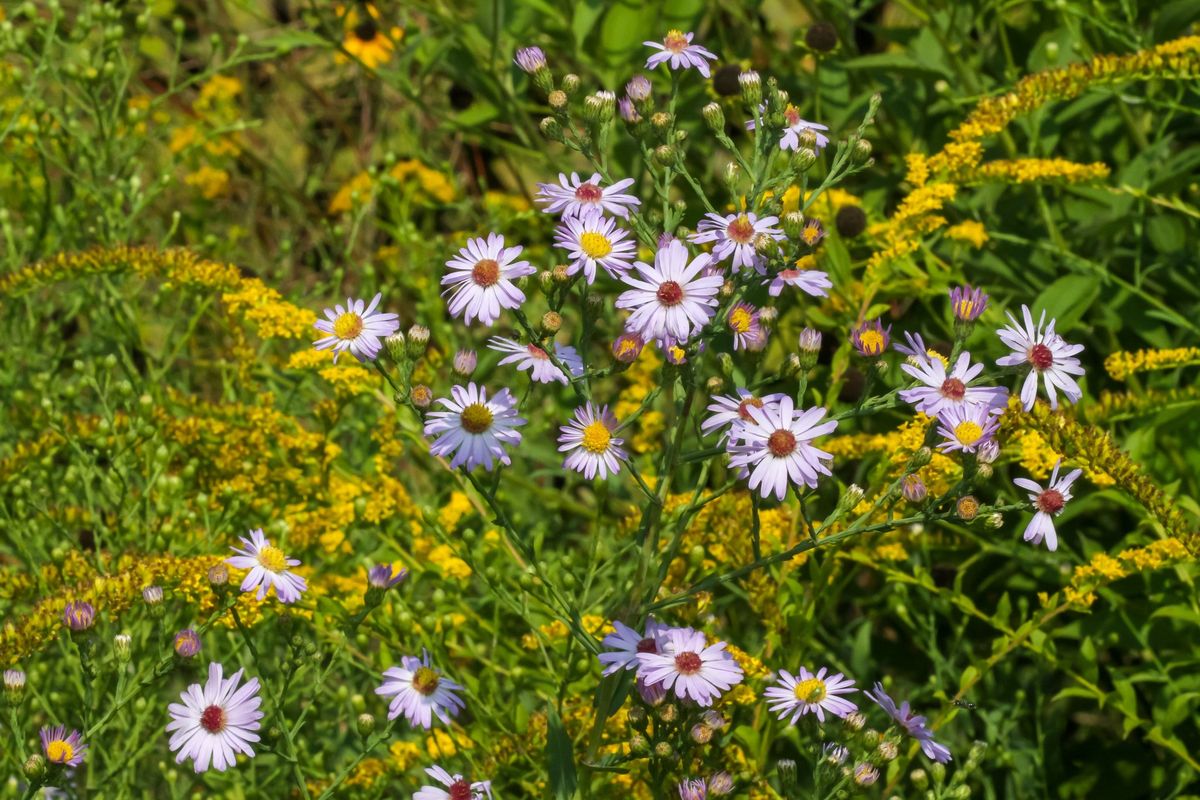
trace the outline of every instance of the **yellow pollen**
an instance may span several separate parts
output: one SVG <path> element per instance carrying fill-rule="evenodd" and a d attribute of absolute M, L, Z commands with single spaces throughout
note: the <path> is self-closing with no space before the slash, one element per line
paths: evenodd
<path fill-rule="evenodd" d="M 607 451 L 611 438 L 611 434 L 603 422 L 598 420 L 591 423 L 584 428 L 582 438 L 582 445 L 584 449 L 593 454 L 601 454 Z"/>
<path fill-rule="evenodd" d="M 347 312 L 338 317 L 333 326 L 334 331 L 334 335 L 343 340 L 353 339 L 362 333 L 364 327 L 362 318 L 357 313 L 351 312 Z"/>
<path fill-rule="evenodd" d="M 667 49 L 673 52 L 681 52 L 688 47 L 688 41 L 685 35 L 679 29 L 673 29 L 668 31 L 664 39 L 664 44 Z"/>
<path fill-rule="evenodd" d="M 66 763 L 72 759 L 74 755 L 74 750 L 71 744 L 62 740 L 53 740 L 47 746 L 46 750 L 47 754 L 47 758 L 50 762 L 59 764 Z"/>
<path fill-rule="evenodd" d="M 797 683 L 794 689 L 794 694 L 797 699 L 812 704 L 818 703 L 826 697 L 827 691 L 825 682 L 815 677 L 813 677 Z"/>
<path fill-rule="evenodd" d="M 869 354 L 877 354 L 883 351 L 883 337 L 881 333 L 875 330 L 867 330 L 860 334 L 859 338 L 863 351 Z"/>
<path fill-rule="evenodd" d="M 975 303 L 970 300 L 962 300 L 957 305 L 957 315 L 961 317 L 969 317 L 973 310 Z"/>
<path fill-rule="evenodd" d="M 926 354 L 931 358 L 940 361 L 944 367 L 948 367 L 949 363 L 947 358 L 940 353 L 932 349 L 927 349 Z"/>
<path fill-rule="evenodd" d="M 612 252 L 613 248 L 611 243 L 607 237 L 600 233 L 594 232 L 586 232 L 581 235 L 579 241 L 580 247 L 589 258 L 597 259 L 604 258 Z"/>
<path fill-rule="evenodd" d="M 628 339 L 621 341 L 619 348 L 619 355 L 623 356 L 635 351 L 637 348 L 636 342 Z"/>
<path fill-rule="evenodd" d="M 427 696 L 432 695 L 436 690 L 440 682 L 437 674 L 432 668 L 423 666 L 415 671 L 413 675 L 411 685 L 418 692 Z"/>
<path fill-rule="evenodd" d="M 277 547 L 268 545 L 260 550 L 257 555 L 257 559 L 260 565 L 265 569 L 274 572 L 280 572 L 286 569 L 287 564 L 285 554 Z"/>
<path fill-rule="evenodd" d="M 814 226 L 803 228 L 802 237 L 806 244 L 811 245 L 819 238 L 819 230 Z"/>
<path fill-rule="evenodd" d="M 736 307 L 730 314 L 729 319 L 729 323 L 731 327 L 735 332 L 744 334 L 750 330 L 752 317 L 749 311 L 742 307 Z"/>
<path fill-rule="evenodd" d="M 670 356 L 677 362 L 682 362 L 686 354 L 684 350 L 677 345 L 673 345 L 670 349 Z"/>
<path fill-rule="evenodd" d="M 968 420 L 959 423 L 954 430 L 956 438 L 962 443 L 966 445 L 971 445 L 978 441 L 983 435 L 983 430 L 977 423 Z"/>
<path fill-rule="evenodd" d="M 461 414 L 461 423 L 463 428 L 472 434 L 481 434 L 491 426 L 494 418 L 492 413 L 488 407 L 479 403 L 474 403 L 466 407 Z"/>

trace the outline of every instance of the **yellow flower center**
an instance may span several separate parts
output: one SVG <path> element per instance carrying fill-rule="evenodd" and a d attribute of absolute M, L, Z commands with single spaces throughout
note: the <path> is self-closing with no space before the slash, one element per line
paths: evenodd
<path fill-rule="evenodd" d="M 463 428 L 473 434 L 479 434 L 489 429 L 494 419 L 493 414 L 487 406 L 480 403 L 475 403 L 466 407 L 461 414 L 461 423 Z"/>
<path fill-rule="evenodd" d="M 60 764 L 69 762 L 74 757 L 74 748 L 68 742 L 61 740 L 53 740 L 46 747 L 47 757 L 50 762 Z"/>
<path fill-rule="evenodd" d="M 347 312 L 338 317 L 333 326 L 335 336 L 344 340 L 353 339 L 359 335 L 363 330 L 364 326 L 362 318 L 356 313 L 352 312 Z"/>
<path fill-rule="evenodd" d="M 797 699 L 812 704 L 820 703 L 827 695 L 827 690 L 825 682 L 815 677 L 813 677 L 797 683 L 794 689 L 794 694 Z"/>
<path fill-rule="evenodd" d="M 261 549 L 256 556 L 259 563 L 263 568 L 272 572 L 281 572 L 287 567 L 285 554 L 277 547 L 269 545 Z"/>
<path fill-rule="evenodd" d="M 688 45 L 688 41 L 685 35 L 679 29 L 673 29 L 668 31 L 664 39 L 664 46 L 669 50 L 676 53 L 681 52 L 686 49 Z"/>
<path fill-rule="evenodd" d="M 583 448 L 592 454 L 600 454 L 607 451 L 611 438 L 611 434 L 604 423 L 598 420 L 585 427 L 583 431 L 582 442 Z"/>
<path fill-rule="evenodd" d="M 882 334 L 875 330 L 867 330 L 860 334 L 859 340 L 861 344 L 863 351 L 869 354 L 877 354 L 882 352 L 884 340 Z"/>
<path fill-rule="evenodd" d="M 432 695 L 436 690 L 439 684 L 439 678 L 437 673 L 430 667 L 422 666 L 415 671 L 412 680 L 412 686 L 417 692 L 427 696 Z"/>
<path fill-rule="evenodd" d="M 956 309 L 955 308 L 956 315 L 963 318 L 970 317 L 975 306 L 975 304 L 972 300 L 964 299 L 958 303 Z"/>
<path fill-rule="evenodd" d="M 581 248 L 588 257 L 595 259 L 604 258 L 612 252 L 613 248 L 611 243 L 607 237 L 600 233 L 594 232 L 585 232 L 580 237 L 579 243 Z"/>
<path fill-rule="evenodd" d="M 968 420 L 959 423 L 954 430 L 956 438 L 962 443 L 966 445 L 971 445 L 978 441 L 983 435 L 983 429 L 977 423 Z"/>
<path fill-rule="evenodd" d="M 737 307 L 730 313 L 729 320 L 730 327 L 736 332 L 744 334 L 750 330 L 752 319 L 751 313 L 742 307 Z"/>
<path fill-rule="evenodd" d="M 637 343 L 632 339 L 623 339 L 618 346 L 618 356 L 622 357 L 634 352 L 637 350 Z"/>
<path fill-rule="evenodd" d="M 802 238 L 806 244 L 811 245 L 817 241 L 820 235 L 820 229 L 815 226 L 807 226 L 802 231 Z"/>
<path fill-rule="evenodd" d="M 944 367 L 948 367 L 949 365 L 948 359 L 940 353 L 932 349 L 927 349 L 926 354 L 931 358 L 940 361 Z"/>
<path fill-rule="evenodd" d="M 734 241 L 743 244 L 748 243 L 754 235 L 754 227 L 745 214 L 741 214 L 736 217 L 734 221 L 727 226 L 727 236 Z"/>

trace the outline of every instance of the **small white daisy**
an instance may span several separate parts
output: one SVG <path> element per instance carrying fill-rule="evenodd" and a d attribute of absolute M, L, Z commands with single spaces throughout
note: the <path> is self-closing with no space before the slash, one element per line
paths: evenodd
<path fill-rule="evenodd" d="M 480 800 L 491 797 L 490 781 L 482 781 L 470 782 L 460 774 L 451 774 L 441 767 L 436 765 L 425 770 L 426 774 L 443 785 L 446 789 L 435 786 L 425 785 L 412 795 L 412 800 Z"/>
<path fill-rule="evenodd" d="M 827 131 L 828 127 L 819 123 L 809 122 L 800 118 L 798 110 L 790 104 L 784 109 L 785 125 L 784 131 L 779 145 L 781 149 L 795 151 L 799 149 L 799 137 L 801 133 L 812 130 L 816 138 L 814 151 L 819 154 L 824 147 L 828 145 L 829 139 L 820 131 Z M 746 129 L 755 131 L 756 125 L 755 120 L 751 119 L 746 122 Z M 765 112 L 766 108 L 763 104 L 759 110 Z"/>
<path fill-rule="evenodd" d="M 785 286 L 795 286 L 811 296 L 823 297 L 828 296 L 828 289 L 832 288 L 832 282 L 824 271 L 813 269 L 785 269 L 763 282 L 769 282 L 768 293 L 773 297 L 780 296 Z"/>
<path fill-rule="evenodd" d="M 717 302 L 716 295 L 724 281 L 720 276 L 699 276 L 712 260 L 708 254 L 701 254 L 689 262 L 688 249 L 679 240 L 672 240 L 667 246 L 656 251 L 654 267 L 639 261 L 634 264 L 634 270 L 621 279 L 633 288 L 617 297 L 616 307 L 634 311 L 626 323 L 627 330 L 641 334 L 646 339 L 672 339 L 679 342 L 686 341 L 712 319 Z"/>
<path fill-rule="evenodd" d="M 999 426 L 999 410 L 984 404 L 947 405 L 938 416 L 938 434 L 945 437 L 945 441 L 937 446 L 944 452 L 960 451 L 973 453 L 980 447 L 992 440 Z"/>
<path fill-rule="evenodd" d="M 255 755 L 250 743 L 259 742 L 260 721 L 264 715 L 260 710 L 259 681 L 254 677 L 239 687 L 243 671 L 239 670 L 227 679 L 223 679 L 223 665 L 214 662 L 209 665 L 206 685 L 192 684 L 180 695 L 181 703 L 170 703 L 168 709 L 171 719 L 165 729 L 173 733 L 169 741 L 170 751 L 177 752 L 176 764 L 191 758 L 195 773 L 206 772 L 211 766 L 220 772 L 236 764 L 236 755 L 240 752 L 251 758 Z"/>
<path fill-rule="evenodd" d="M 762 274 L 765 270 L 766 259 L 756 251 L 755 240 L 758 235 L 765 235 L 778 242 L 786 238 L 781 229 L 774 227 L 778 220 L 774 215 L 760 219 L 752 212 L 723 215 L 712 213 L 706 214 L 697 226 L 697 232 L 688 239 L 695 244 L 715 242 L 712 251 L 714 261 L 721 262 L 731 258 L 732 270 L 736 275 L 743 268 L 753 268 Z"/>
<path fill-rule="evenodd" d="M 547 204 L 543 213 L 560 213 L 563 219 L 580 216 L 589 211 L 603 211 L 621 218 L 628 218 L 631 209 L 637 209 L 641 201 L 635 196 L 622 191 L 633 185 L 635 179 L 629 178 L 617 181 L 608 187 L 601 187 L 601 174 L 595 173 L 586 181 L 582 181 L 577 173 L 572 172 L 569 181 L 565 174 L 559 173 L 559 186 L 551 183 L 539 183 L 536 201 Z"/>
<path fill-rule="evenodd" d="M 501 308 L 510 309 L 517 308 L 525 301 L 525 295 L 512 281 L 537 272 L 527 261 L 517 261 L 523 250 L 522 246 L 504 247 L 504 236 L 491 232 L 487 239 L 471 238 L 455 257 L 445 263 L 449 273 L 442 278 L 441 284 L 448 287 L 444 293 L 450 293 L 448 308 L 452 317 L 462 316 L 465 324 L 470 324 L 476 317 L 485 325 L 492 326 L 500 314 Z"/>
<path fill-rule="evenodd" d="M 668 62 L 672 70 L 695 68 L 705 78 L 710 78 L 710 71 L 707 60 L 716 60 L 717 56 L 703 47 L 691 44 L 694 34 L 690 32 L 685 34 L 679 30 L 671 29 L 661 42 L 645 41 L 643 45 L 659 50 L 648 58 L 645 65 L 645 69 L 655 69 L 660 63 Z"/>
<path fill-rule="evenodd" d="M 313 324 L 316 329 L 327 335 L 313 343 L 317 350 L 334 349 L 334 362 L 346 349 L 360 361 L 374 360 L 381 349 L 384 339 L 399 330 L 398 314 L 375 312 L 382 296 L 378 292 L 366 308 L 362 299 L 347 298 L 345 307 L 339 304 L 333 309 L 325 308 L 324 313 L 327 319 L 319 319 Z"/>
<path fill-rule="evenodd" d="M 451 468 L 465 464 L 469 470 L 481 464 L 490 472 L 496 460 L 506 465 L 511 463 L 505 447 L 517 446 L 523 437 L 517 429 L 527 421 L 517 415 L 516 401 L 505 387 L 488 399 L 486 387 L 477 387 L 472 381 L 467 387 L 455 386 L 451 389 L 452 399 L 441 398 L 437 401 L 448 410 L 432 412 L 427 415 L 424 433 L 426 437 L 437 437 L 430 447 L 431 454 L 438 456 L 452 455 Z"/>
<path fill-rule="evenodd" d="M 257 599 L 262 601 L 273 587 L 280 602 L 287 604 L 297 601 L 307 588 L 306 579 L 289 571 L 289 567 L 296 567 L 302 562 L 287 557 L 280 549 L 272 545 L 260 528 L 249 532 L 250 538 L 239 537 L 244 548 L 231 547 L 237 555 L 226 559 L 226 563 L 235 568 L 250 570 L 241 584 L 241 591 L 246 592 L 257 590 Z"/>
<path fill-rule="evenodd" d="M 854 686 L 855 681 L 845 678 L 841 672 L 826 678 L 827 668 L 822 667 L 815 675 L 802 666 L 796 676 L 783 669 L 779 672 L 778 686 L 767 688 L 763 694 L 768 698 L 770 710 L 778 713 L 781 721 L 791 714 L 790 724 L 794 724 L 803 714 L 814 713 L 820 722 L 825 722 L 825 711 L 842 718 L 857 710 L 857 705 L 839 696 L 857 691 Z"/>
<path fill-rule="evenodd" d="M 595 279 L 597 265 L 603 267 L 610 277 L 619 278 L 627 272 L 636 256 L 636 242 L 630 238 L 629 232 L 617 226 L 614 219 L 603 216 L 599 211 L 592 211 L 579 216 L 565 218 L 556 229 L 555 245 L 568 251 L 572 260 L 567 269 L 567 275 L 574 275 L 582 271 L 588 284 L 592 284 Z"/>
<path fill-rule="evenodd" d="M 671 629 L 652 618 L 647 619 L 644 635 L 619 621 L 614 621 L 614 632 L 607 635 L 602 641 L 602 645 L 613 649 L 598 655 L 598 660 L 606 666 L 602 675 L 608 675 L 624 670 L 634 670 L 640 666 L 639 653 L 661 653 L 664 641 L 664 634 Z"/>
<path fill-rule="evenodd" d="M 620 471 L 621 463 L 629 458 L 623 447 L 624 439 L 612 436 L 619 422 L 606 406 L 599 408 L 589 402 L 584 406 L 577 408 L 573 419 L 566 425 L 560 426 L 559 451 L 568 453 L 562 466 L 582 473 L 587 479 L 593 479 L 598 472 L 601 479 L 606 479 L 609 473 L 616 474 Z"/>
<path fill-rule="evenodd" d="M 463 690 L 462 686 L 440 674 L 431 664 L 428 652 L 424 652 L 421 659 L 411 656 L 402 657 L 400 667 L 391 667 L 384 671 L 384 682 L 374 690 L 377 695 L 393 697 L 389 703 L 388 720 L 394 719 L 403 714 L 410 724 L 428 729 L 432 727 L 432 718 L 435 714 L 439 720 L 448 725 L 451 717 L 456 716 L 466 706 L 456 693 Z"/>
<path fill-rule="evenodd" d="M 807 410 L 796 410 L 791 396 L 782 395 L 777 404 L 762 408 L 748 407 L 752 420 L 734 429 L 727 448 L 731 456 L 730 466 L 750 471 L 749 488 L 760 492 L 764 499 L 773 493 L 782 502 L 790 485 L 816 487 L 819 475 L 831 475 L 827 464 L 832 461 L 832 455 L 812 445 L 810 440 L 830 433 L 838 427 L 836 419 L 820 423 L 827 410 L 818 406 Z"/>
<path fill-rule="evenodd" d="M 529 370 L 531 379 L 539 383 L 547 383 L 557 381 L 565 385 L 569 383 L 568 377 L 553 363 L 545 350 L 534 344 L 522 344 L 513 340 L 496 336 L 489 339 L 488 346 L 494 351 L 509 354 L 500 360 L 499 364 L 516 363 L 519 371 Z M 584 365 L 576 350 L 568 345 L 563 345 L 556 342 L 554 346 L 556 356 L 570 371 L 572 377 L 580 377 L 584 372 Z"/>
<path fill-rule="evenodd" d="M 984 371 L 984 364 L 970 364 L 970 352 L 963 351 L 957 360 L 953 370 L 948 373 L 943 360 L 921 354 L 913 357 L 914 363 L 902 363 L 901 369 L 924 385 L 898 392 L 901 399 L 915 406 L 917 410 L 931 417 L 938 416 L 944 409 L 966 405 L 983 405 L 989 408 L 1002 407 L 1007 402 L 1008 391 L 1002 387 L 974 386 L 968 385 Z"/>
<path fill-rule="evenodd" d="M 1014 484 L 1029 492 L 1029 498 L 1036 512 L 1024 531 L 1023 539 L 1036 545 L 1045 541 L 1048 550 L 1053 552 L 1057 549 L 1058 541 L 1054 520 L 1062 511 L 1066 503 L 1072 499 L 1071 487 L 1082 473 L 1082 469 L 1075 469 L 1060 478 L 1059 473 L 1061 461 L 1054 466 L 1047 488 L 1043 489 L 1041 485 L 1029 479 L 1023 478 L 1014 478 Z"/>
<path fill-rule="evenodd" d="M 761 409 L 777 405 L 783 394 L 775 393 L 758 397 L 748 390 L 738 387 L 735 395 L 713 396 L 707 410 L 712 413 L 701 424 L 701 432 L 706 435 L 716 430 L 725 428 L 720 441 L 729 436 L 733 430 L 745 423 L 754 422 L 749 410 L 752 407 Z"/>
<path fill-rule="evenodd" d="M 639 665 L 638 675 L 650 686 L 661 684 L 667 690 L 673 689 L 679 699 L 689 698 L 701 707 L 708 707 L 725 692 L 743 681 L 744 675 L 742 668 L 725 649 L 727 643 L 719 642 L 708 646 L 704 633 L 690 628 L 672 628 L 664 634 L 663 653 L 638 653 Z"/>
<path fill-rule="evenodd" d="M 1085 348 L 1081 345 L 1071 345 L 1054 331 L 1055 322 L 1053 318 L 1046 326 L 1044 309 L 1035 327 L 1029 307 L 1022 305 L 1023 327 L 1009 311 L 1008 318 L 1013 325 L 999 329 L 996 334 L 1014 353 L 996 360 L 1000 366 L 1017 366 L 1028 363 L 1032 368 L 1024 382 L 1020 395 L 1025 410 L 1029 411 L 1033 406 L 1036 398 L 1039 374 L 1042 378 L 1051 409 L 1057 408 L 1057 389 L 1061 390 L 1070 403 L 1077 402 L 1082 396 L 1082 392 L 1072 375 L 1083 375 L 1085 371 L 1075 355 Z"/>

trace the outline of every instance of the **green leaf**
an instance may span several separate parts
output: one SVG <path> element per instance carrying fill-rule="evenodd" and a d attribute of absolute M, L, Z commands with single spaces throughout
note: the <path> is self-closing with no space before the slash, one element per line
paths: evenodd
<path fill-rule="evenodd" d="M 577 781 L 572 742 L 564 727 L 556 709 L 552 705 L 548 712 L 548 725 L 546 750 L 551 792 L 560 800 L 568 800 L 576 794 Z"/>
<path fill-rule="evenodd" d="M 964 691 L 975 683 L 979 676 L 979 670 L 974 666 L 967 666 L 964 670 L 960 678 L 959 685 L 959 692 Z"/>
<path fill-rule="evenodd" d="M 326 39 L 311 31 L 299 30 L 289 30 L 268 36 L 258 41 L 258 44 L 266 48 L 272 49 L 278 54 L 282 54 L 306 47 L 329 48 L 330 44 Z"/>
<path fill-rule="evenodd" d="M 1056 332 L 1061 333 L 1070 329 L 1079 321 L 1100 292 L 1100 279 L 1094 275 L 1073 274 L 1064 276 L 1056 280 L 1043 290 L 1031 308 L 1035 322 L 1039 319 L 1041 309 L 1045 309 L 1047 319 L 1057 319 Z"/>
<path fill-rule="evenodd" d="M 1151 218 L 1147 223 L 1146 232 L 1151 243 L 1158 252 L 1165 254 L 1175 253 L 1180 251 L 1185 247 L 1187 239 L 1187 230 L 1182 220 L 1172 216 L 1160 215 Z"/>

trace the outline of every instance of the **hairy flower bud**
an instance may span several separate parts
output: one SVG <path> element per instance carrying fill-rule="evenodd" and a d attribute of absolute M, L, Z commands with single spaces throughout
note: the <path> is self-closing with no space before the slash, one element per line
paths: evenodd
<path fill-rule="evenodd" d="M 789 239 L 800 239 L 802 236 L 805 219 L 804 215 L 798 211 L 793 211 L 784 215 L 782 221 L 782 226 L 785 233 Z"/>
<path fill-rule="evenodd" d="M 548 104 L 555 113 L 557 115 L 565 114 L 569 103 L 569 96 L 565 91 L 559 90 L 554 90 L 549 93 L 547 100 Z"/>
<path fill-rule="evenodd" d="M 635 103 L 640 105 L 650 99 L 652 95 L 652 85 L 649 79 L 644 76 L 639 74 L 631 78 L 626 84 L 625 89 L 627 96 Z"/>
<path fill-rule="evenodd" d="M 714 102 L 710 102 L 703 107 L 701 113 L 704 120 L 710 129 L 715 132 L 720 132 L 724 130 L 725 124 L 725 118 L 724 113 L 720 105 Z"/>
<path fill-rule="evenodd" d="M 3 675 L 4 691 L 4 696 L 7 703 L 12 706 L 19 705 L 24 696 L 26 683 L 26 673 L 20 670 L 14 669 L 9 669 L 4 671 Z"/>
<path fill-rule="evenodd" d="M 113 639 L 113 646 L 114 654 L 118 662 L 123 664 L 128 663 L 131 659 L 131 646 L 132 638 L 127 634 L 116 634 Z"/>
<path fill-rule="evenodd" d="M 552 117 L 544 117 L 538 126 L 542 134 L 548 139 L 560 143 L 564 141 L 563 131 L 559 122 Z"/>
<path fill-rule="evenodd" d="M 721 392 L 725 385 L 725 379 L 720 376 L 711 376 L 705 383 L 705 389 L 710 394 L 717 394 Z"/>
<path fill-rule="evenodd" d="M 924 769 L 918 768 L 912 771 L 909 776 L 910 780 L 916 788 L 922 791 L 927 789 L 929 785 L 929 775 Z"/>
<path fill-rule="evenodd" d="M 673 703 L 664 703 L 658 710 L 658 716 L 661 721 L 668 723 L 675 721 L 678 717 L 678 707 Z"/>
<path fill-rule="evenodd" d="M 421 409 L 426 409 L 431 405 L 433 398 L 433 394 L 431 388 L 423 384 L 419 384 L 412 387 L 410 395 L 411 400 L 414 406 Z"/>
<path fill-rule="evenodd" d="M 866 163 L 871 156 L 872 152 L 872 145 L 867 139 L 858 139 L 854 144 L 852 152 L 852 159 L 854 163 L 860 165 Z"/>
<path fill-rule="evenodd" d="M 669 145 L 663 144 L 653 150 L 653 159 L 657 165 L 665 167 L 675 164 L 677 157 L 677 152 L 675 148 Z"/>
<path fill-rule="evenodd" d="M 784 790 L 785 796 L 789 795 L 791 790 L 796 786 L 797 778 L 797 765 L 795 761 L 791 759 L 781 759 L 777 762 L 776 766 L 781 786 Z"/>
<path fill-rule="evenodd" d="M 223 563 L 212 566 L 207 573 L 207 578 L 212 588 L 217 589 L 226 586 L 229 581 L 229 571 L 227 566 Z"/>
<path fill-rule="evenodd" d="M 671 745 L 667 742 L 659 742 L 654 747 L 654 755 L 661 759 L 666 759 L 670 758 L 674 755 L 674 751 Z"/>
<path fill-rule="evenodd" d="M 577 91 L 580 85 L 580 79 L 578 75 L 571 73 L 564 75 L 560 83 L 561 90 L 569 96 L 573 96 Z"/>
<path fill-rule="evenodd" d="M 421 358 L 426 352 L 430 339 L 430 330 L 426 327 L 415 323 L 408 331 L 406 335 L 407 341 L 407 352 L 410 358 L 415 359 Z"/>
<path fill-rule="evenodd" d="M 406 339 L 402 332 L 397 331 L 385 338 L 384 343 L 389 356 L 394 362 L 399 363 L 406 359 Z"/>
<path fill-rule="evenodd" d="M 853 731 L 859 731 L 865 726 L 866 720 L 865 715 L 860 712 L 855 711 L 846 716 L 843 721 L 846 727 Z"/>
<path fill-rule="evenodd" d="M 995 530 L 1001 529 L 1004 525 L 1004 518 L 1002 513 L 998 512 L 994 512 L 987 515 L 984 520 L 985 527 Z"/>
<path fill-rule="evenodd" d="M 877 751 L 879 755 L 883 760 L 888 761 L 894 760 L 898 754 L 898 746 L 893 740 L 885 740 L 879 744 Z"/>
<path fill-rule="evenodd" d="M 174 652 L 181 658 L 188 659 L 195 657 L 200 651 L 202 646 L 198 635 L 193 629 L 185 629 L 178 632 L 174 638 L 173 645 Z"/>
<path fill-rule="evenodd" d="M 748 70 L 739 74 L 738 81 L 741 91 L 742 98 L 746 105 L 751 108 L 755 108 L 762 102 L 762 83 L 759 75 L 756 71 Z"/>
<path fill-rule="evenodd" d="M 661 135 L 665 136 L 672 126 L 673 119 L 670 113 L 660 111 L 653 114 L 650 118 L 650 123 L 655 132 Z"/>
<path fill-rule="evenodd" d="M 584 116 L 587 121 L 596 124 L 604 124 L 610 122 L 615 114 L 616 99 L 614 93 L 603 89 L 587 97 L 584 103 Z"/>
<path fill-rule="evenodd" d="M 459 350 L 453 359 L 452 368 L 453 373 L 464 378 L 470 377 L 477 365 L 478 358 L 475 350 Z"/>
<path fill-rule="evenodd" d="M 558 332 L 561 328 L 562 322 L 562 318 L 559 313 L 552 311 L 547 311 L 542 317 L 540 323 L 541 329 L 548 334 L 553 334 Z"/>
<path fill-rule="evenodd" d="M 22 767 L 22 771 L 26 779 L 34 783 L 39 783 L 46 773 L 46 763 L 45 759 L 41 754 L 35 753 L 28 758 L 24 763 Z"/>
<path fill-rule="evenodd" d="M 553 86 L 553 77 L 548 67 L 544 53 L 540 48 L 533 46 L 518 49 L 515 55 L 514 61 L 521 69 L 531 76 L 536 86 L 544 92 L 548 92 Z"/>
<path fill-rule="evenodd" d="M 979 502 L 973 495 L 967 495 L 960 498 L 957 502 L 956 507 L 956 511 L 959 517 L 965 521 L 971 521 L 978 515 L 979 509 Z"/>
<path fill-rule="evenodd" d="M 742 172 L 740 166 L 735 162 L 728 162 L 722 170 L 722 180 L 726 188 L 732 193 L 736 193 L 736 188 L 741 180 Z"/>
<path fill-rule="evenodd" d="M 853 774 L 854 781 L 857 785 L 866 787 L 875 784 L 880 775 L 879 771 L 874 766 L 867 762 L 861 762 L 854 767 Z"/>
<path fill-rule="evenodd" d="M 976 463 L 976 473 L 978 477 L 985 480 L 991 478 L 994 472 L 994 467 L 990 464 L 982 464 Z"/>
<path fill-rule="evenodd" d="M 986 464 L 990 465 L 996 461 L 1001 452 L 999 444 L 993 439 L 986 442 L 977 449 L 976 457 L 979 464 Z"/>
<path fill-rule="evenodd" d="M 923 446 L 914 452 L 909 461 L 910 470 L 918 469 L 929 464 L 932 459 L 933 453 L 931 448 Z"/>
<path fill-rule="evenodd" d="M 713 730 L 702 723 L 698 723 L 691 728 L 690 733 L 691 739 L 698 744 L 706 744 L 711 741 L 713 734 Z"/>
<path fill-rule="evenodd" d="M 369 713 L 363 713 L 358 716 L 356 720 L 356 728 L 359 735 L 364 738 L 368 737 L 375 731 L 376 725 L 375 717 Z"/>
<path fill-rule="evenodd" d="M 817 159 L 817 154 L 813 148 L 807 147 L 800 147 L 793 156 L 797 170 L 804 172 L 811 168 Z"/>
<path fill-rule="evenodd" d="M 903 498 L 912 504 L 920 504 L 927 498 L 927 489 L 923 480 L 918 475 L 910 474 L 904 477 L 901 484 Z"/>
<path fill-rule="evenodd" d="M 623 364 L 630 364 L 638 358 L 645 344 L 644 339 L 636 333 L 623 333 L 614 340 L 612 350 L 614 359 Z"/>

